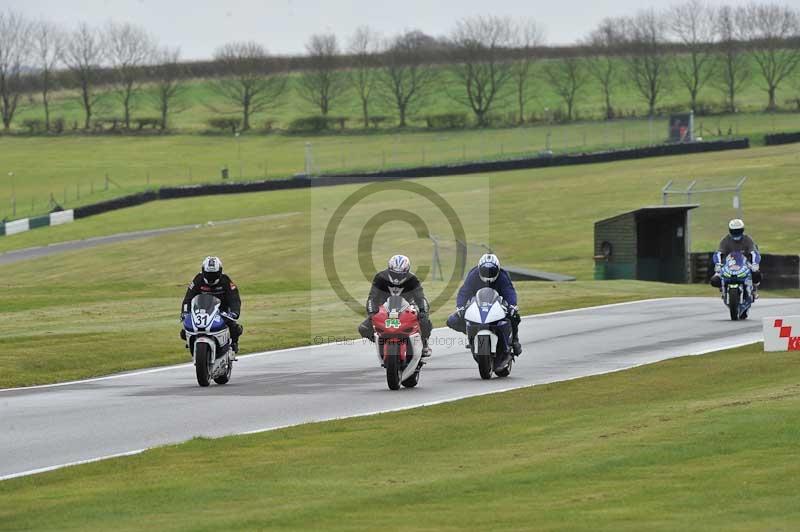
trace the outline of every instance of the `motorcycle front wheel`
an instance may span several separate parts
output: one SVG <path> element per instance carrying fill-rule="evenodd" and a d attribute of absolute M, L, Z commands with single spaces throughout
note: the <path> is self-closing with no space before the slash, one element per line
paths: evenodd
<path fill-rule="evenodd" d="M 205 387 L 209 386 L 209 371 L 210 349 L 206 343 L 197 343 L 195 346 L 195 363 L 197 382 L 201 387 Z"/>
<path fill-rule="evenodd" d="M 400 344 L 395 342 L 384 344 L 388 355 L 385 362 L 387 383 L 390 390 L 398 390 L 401 384 L 400 379 L 402 371 L 400 360 Z"/>
<path fill-rule="evenodd" d="M 731 321 L 739 321 L 740 290 L 738 287 L 731 287 L 728 292 L 728 301 L 730 316 Z"/>
<path fill-rule="evenodd" d="M 492 371 L 491 341 L 488 336 L 476 336 L 475 341 L 478 341 L 477 350 L 477 359 L 479 371 L 481 378 L 485 380 L 491 379 Z"/>

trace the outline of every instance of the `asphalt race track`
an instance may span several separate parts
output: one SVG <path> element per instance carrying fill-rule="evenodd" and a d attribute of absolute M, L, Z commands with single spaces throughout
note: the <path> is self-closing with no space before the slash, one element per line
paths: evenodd
<path fill-rule="evenodd" d="M 53 255 L 65 252 L 87 249 L 105 245 L 166 235 L 174 233 L 196 230 L 211 227 L 284 218 L 301 214 L 297 212 L 275 214 L 218 221 L 210 221 L 204 224 L 194 224 L 122 233 L 71 241 L 59 242 L 47 245 L 20 249 L 0 253 L 0 265 L 11 264 L 19 262 Z"/>
<path fill-rule="evenodd" d="M 79 382 L 29 388 L 0 390 L 0 479 L 124 453 L 134 453 L 153 446 L 184 441 L 195 436 L 211 437 L 273 429 L 289 425 L 400 409 L 549 382 L 614 371 L 677 356 L 713 351 L 762 340 L 760 317 L 779 315 L 800 315 L 800 299 L 763 299 L 757 302 L 748 321 L 730 322 L 727 310 L 718 298 L 671 298 L 549 314 L 524 319 L 520 334 L 525 350 L 508 378 L 482 381 L 460 335 L 444 329 L 435 329 L 432 340 L 434 352 L 417 388 L 389 392 L 372 344 L 359 342 L 335 343 L 245 356 L 235 365 L 231 382 L 224 386 L 198 387 L 190 364 L 135 372 Z"/>

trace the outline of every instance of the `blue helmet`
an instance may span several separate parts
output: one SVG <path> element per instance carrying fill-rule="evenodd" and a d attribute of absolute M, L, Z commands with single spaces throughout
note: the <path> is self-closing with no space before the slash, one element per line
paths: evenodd
<path fill-rule="evenodd" d="M 487 253 L 480 258 L 478 263 L 479 275 L 482 281 L 486 283 L 492 283 L 498 278 L 500 271 L 500 262 L 496 255 Z"/>

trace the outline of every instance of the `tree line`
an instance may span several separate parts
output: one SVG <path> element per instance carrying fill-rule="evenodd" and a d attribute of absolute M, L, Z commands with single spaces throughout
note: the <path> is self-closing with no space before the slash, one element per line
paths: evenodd
<path fill-rule="evenodd" d="M 147 30 L 133 24 L 111 22 L 100 28 L 82 23 L 69 32 L 47 21 L 32 21 L 12 11 L 0 12 L 0 113 L 5 131 L 9 130 L 25 94 L 38 93 L 43 108 L 45 131 L 53 130 L 49 100 L 54 89 L 75 88 L 83 111 L 85 129 L 90 129 L 100 97 L 114 97 L 123 109 L 122 126 L 130 130 L 135 103 L 143 93 L 159 114 L 157 126 L 166 130 L 171 115 L 188 107 L 183 97 L 190 79 L 205 78 L 228 109 L 212 109 L 223 116 L 237 109 L 233 129 L 250 130 L 252 116 L 281 105 L 290 89 L 325 117 L 347 95 L 355 95 L 359 101 L 364 128 L 370 126 L 372 106 L 378 101 L 396 110 L 400 128 L 434 92 L 444 93 L 471 113 L 479 126 L 484 126 L 499 101 L 513 100 L 518 123 L 524 122 L 534 82 L 546 82 L 565 105 L 567 121 L 575 117 L 575 109 L 592 79 L 602 90 L 606 118 L 615 117 L 614 98 L 621 86 L 632 85 L 652 116 L 664 94 L 677 88 L 685 90 L 691 110 L 697 110 L 699 91 L 711 85 L 724 94 L 726 111 L 737 111 L 737 97 L 747 83 L 758 83 L 767 95 L 766 110 L 777 109 L 776 91 L 800 72 L 800 10 L 776 3 L 753 3 L 738 7 L 715 7 L 701 0 L 690 0 L 664 10 L 643 10 L 632 16 L 605 19 L 583 39 L 569 47 L 546 46 L 542 24 L 532 19 L 491 16 L 468 17 L 456 22 L 448 36 L 435 38 L 415 29 L 386 38 L 366 27 L 359 27 L 343 46 L 333 32 L 311 35 L 303 57 L 277 57 L 257 42 L 231 42 L 217 49 L 212 61 L 182 62 L 179 50 L 161 46 Z M 538 80 L 534 78 L 534 64 L 542 62 Z"/>

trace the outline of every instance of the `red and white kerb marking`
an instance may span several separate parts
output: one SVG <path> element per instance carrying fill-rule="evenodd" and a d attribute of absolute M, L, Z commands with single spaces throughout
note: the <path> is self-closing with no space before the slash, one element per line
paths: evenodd
<path fill-rule="evenodd" d="M 763 319 L 764 345 L 765 351 L 800 351 L 800 316 L 790 316 L 788 317 L 771 317 Z"/>

